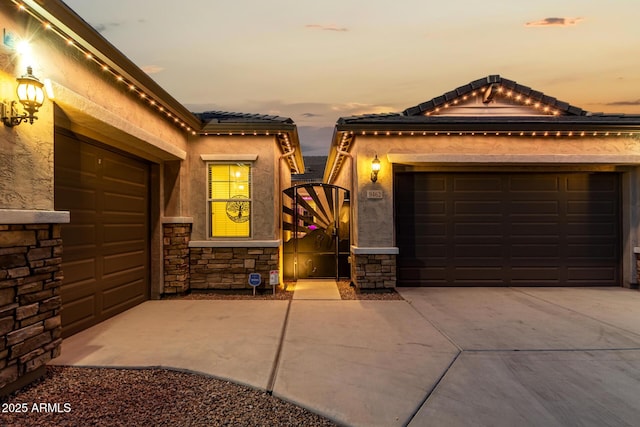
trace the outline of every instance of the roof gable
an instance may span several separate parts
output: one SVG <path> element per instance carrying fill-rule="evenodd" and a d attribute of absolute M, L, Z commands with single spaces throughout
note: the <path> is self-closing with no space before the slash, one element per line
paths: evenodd
<path fill-rule="evenodd" d="M 476 116 L 481 115 L 500 116 L 504 115 L 519 116 L 527 115 L 574 116 L 584 116 L 588 112 L 570 104 L 498 75 L 491 75 L 484 78 L 476 80 L 430 100 L 404 110 L 402 114 L 406 116 L 445 115 L 471 115 Z"/>

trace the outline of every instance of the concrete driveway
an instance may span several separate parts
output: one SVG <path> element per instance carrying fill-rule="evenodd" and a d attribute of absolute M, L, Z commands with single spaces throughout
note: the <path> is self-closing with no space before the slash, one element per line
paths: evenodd
<path fill-rule="evenodd" d="M 640 417 L 640 292 L 618 288 L 400 288 L 404 301 L 345 301 L 319 297 L 281 301 L 150 301 L 63 341 L 63 354 L 52 362 L 60 365 L 141 367 L 164 366 L 200 372 L 250 385 L 311 409 L 347 426 L 472 426 L 637 425 Z"/>
<path fill-rule="evenodd" d="M 460 348 L 461 352 L 411 421 L 410 426 L 636 426 L 640 419 L 640 292 L 618 288 L 446 288 L 400 289 L 401 294 L 431 324 Z"/>

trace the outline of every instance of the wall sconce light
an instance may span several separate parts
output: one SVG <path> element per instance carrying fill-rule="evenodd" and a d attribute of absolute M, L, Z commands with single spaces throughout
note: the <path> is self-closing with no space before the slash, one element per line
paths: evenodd
<path fill-rule="evenodd" d="M 379 172 L 381 167 L 380 162 L 376 154 L 374 159 L 372 160 L 371 169 L 371 181 L 375 183 L 377 181 L 378 175 Z"/>
<path fill-rule="evenodd" d="M 32 67 L 27 67 L 27 74 L 17 78 L 18 85 L 17 90 L 18 101 L 22 104 L 25 111 L 23 115 L 18 115 L 17 109 L 16 105 L 17 101 L 4 102 L 0 104 L 0 110 L 2 122 L 9 127 L 17 126 L 27 119 L 31 125 L 38 118 L 35 114 L 43 104 L 45 95 L 43 88 L 44 84 L 32 74 Z"/>

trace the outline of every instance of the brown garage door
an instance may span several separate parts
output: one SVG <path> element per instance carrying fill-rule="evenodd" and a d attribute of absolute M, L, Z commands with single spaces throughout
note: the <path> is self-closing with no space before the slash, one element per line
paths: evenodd
<path fill-rule="evenodd" d="M 579 286 L 620 284 L 620 262 L 619 175 L 612 173 L 397 173 L 395 177 L 395 205 L 396 241 L 399 248 L 398 265 L 398 286 Z"/>
<path fill-rule="evenodd" d="M 149 199 L 149 166 L 145 163 L 80 140 L 66 131 L 58 130 L 55 136 L 55 209 L 70 211 L 71 223 L 62 227 L 63 249 L 63 259 L 62 266 L 64 279 L 61 291 L 63 335 L 68 336 L 111 317 L 148 299 L 149 291 Z"/>

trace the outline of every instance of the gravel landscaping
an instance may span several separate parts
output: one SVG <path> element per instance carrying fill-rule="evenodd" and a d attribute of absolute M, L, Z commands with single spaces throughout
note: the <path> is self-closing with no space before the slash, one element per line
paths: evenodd
<path fill-rule="evenodd" d="M 164 296 L 163 299 L 207 300 L 288 300 L 292 299 L 295 288 L 295 281 L 286 281 L 284 290 L 281 286 L 277 286 L 275 296 L 272 289 L 264 290 L 259 288 L 253 296 L 253 291 L 249 289 L 223 290 L 192 291 L 184 295 L 174 295 Z M 337 280 L 337 286 L 342 300 L 375 300 L 379 301 L 388 300 L 403 300 L 402 296 L 393 289 L 358 290 L 350 284 L 350 280 Z"/>
<path fill-rule="evenodd" d="M 295 282 L 287 283 L 285 290 L 280 286 L 276 287 L 275 296 L 272 288 L 266 289 L 259 286 L 254 297 L 252 289 L 209 290 L 194 290 L 189 293 L 182 295 L 166 295 L 162 298 L 169 300 L 173 299 L 196 300 L 288 300 L 292 299 L 295 287 Z"/>
<path fill-rule="evenodd" d="M 274 397 L 262 391 L 201 375 L 162 369 L 120 369 L 64 367 L 48 366 L 45 378 L 1 400 L 3 412 L 0 416 L 0 425 L 21 427 L 72 426 L 230 426 L 335 426 L 336 424 L 304 409 Z"/>
<path fill-rule="evenodd" d="M 354 287 L 350 285 L 350 281 L 346 280 L 338 280 L 337 284 L 342 300 L 375 300 L 379 301 L 386 300 L 403 300 L 402 296 L 393 289 L 378 289 L 358 290 Z"/>

